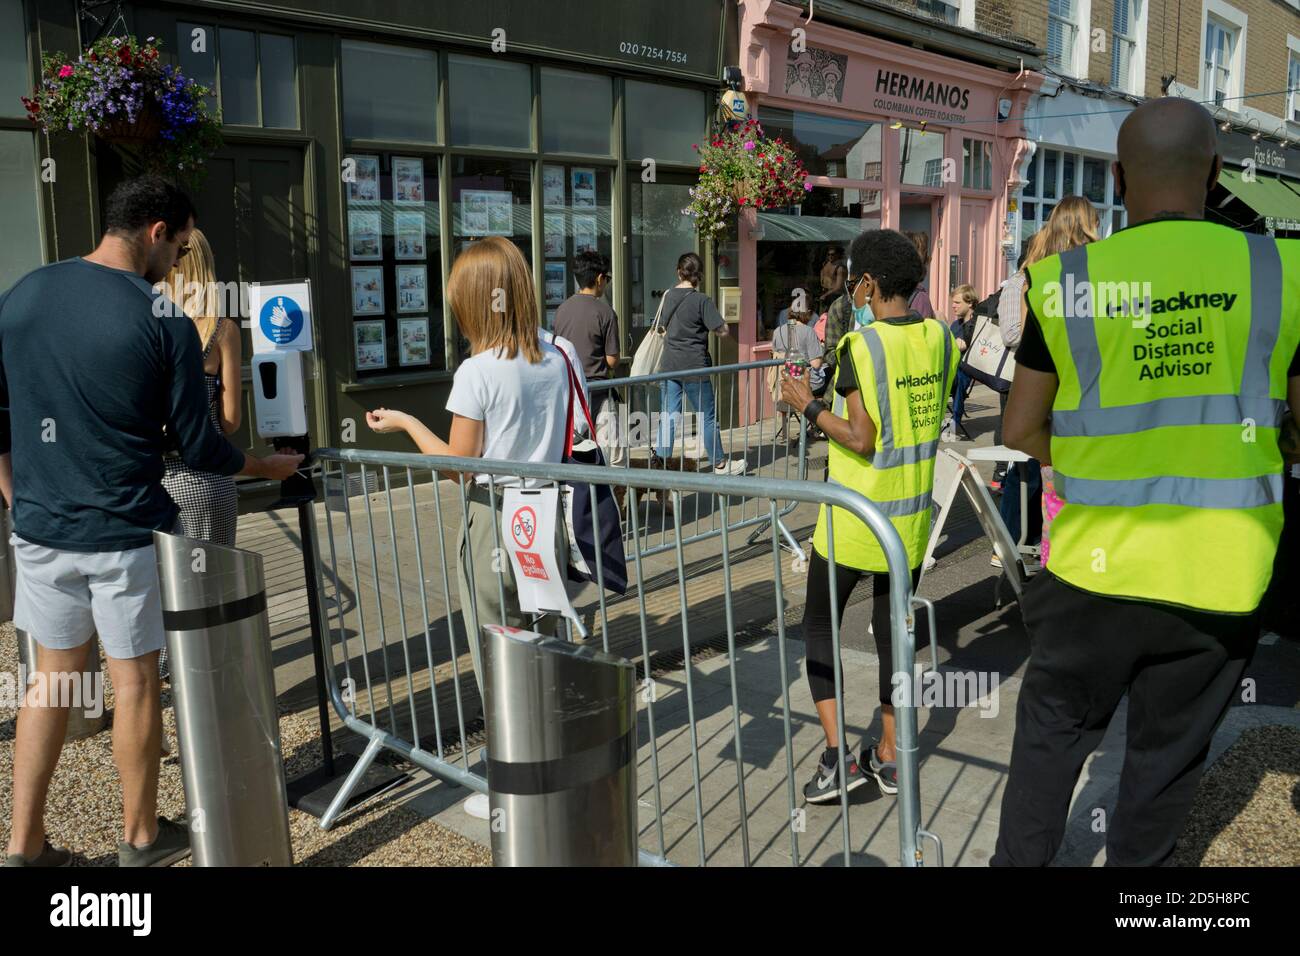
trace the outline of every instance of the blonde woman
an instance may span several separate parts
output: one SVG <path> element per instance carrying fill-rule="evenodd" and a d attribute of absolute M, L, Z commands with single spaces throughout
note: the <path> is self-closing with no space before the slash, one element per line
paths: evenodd
<path fill-rule="evenodd" d="M 241 343 L 237 321 L 220 316 L 222 298 L 216 280 L 213 253 L 203 233 L 195 228 L 175 268 L 164 281 L 163 288 L 195 323 L 203 350 L 203 367 L 211 426 L 222 438 L 238 430 L 241 418 Z M 163 485 L 180 509 L 179 518 L 187 536 L 231 547 L 235 545 L 238 510 L 238 499 L 233 477 L 197 471 L 186 465 L 177 453 L 165 455 Z"/>
<path fill-rule="evenodd" d="M 240 422 L 241 380 L 241 344 L 237 322 L 220 316 L 221 296 L 216 282 L 214 257 L 204 234 L 196 227 L 171 272 L 161 285 L 161 291 L 172 298 L 195 323 L 203 350 L 203 368 L 210 423 L 219 436 L 225 437 L 238 429 Z M 176 451 L 164 454 L 163 486 L 180 510 L 178 517 L 186 536 L 233 548 L 235 544 L 238 513 L 238 497 L 233 477 L 193 470 Z M 167 646 L 160 651 L 159 670 L 162 677 L 169 675 Z"/>
<path fill-rule="evenodd" d="M 367 414 L 367 423 L 378 433 L 405 432 L 423 454 L 540 463 L 561 463 L 569 427 L 570 372 L 564 356 L 555 345 L 541 342 L 531 270 L 516 246 L 497 236 L 476 241 L 455 260 L 448 282 L 446 297 L 461 332 L 469 340 L 471 355 L 457 368 L 446 407 L 453 417 L 446 442 L 411 414 L 381 407 Z M 458 551 L 458 583 L 473 665 L 482 691 L 479 625 L 501 623 L 549 632 L 555 627 L 553 618 L 535 624 L 520 611 L 512 574 L 498 575 L 492 556 L 501 545 L 494 537 L 489 484 L 494 478 L 486 473 L 474 475 L 468 495 L 468 524 L 461 529 Z M 556 555 L 568 555 L 568 544 L 561 513 L 556 515 Z M 495 290 L 506 290 L 505 311 L 493 309 Z M 504 534 L 498 490 L 496 526 Z M 500 605 L 498 581 L 504 586 L 505 606 Z M 519 480 L 495 478 L 498 487 Z"/>
<path fill-rule="evenodd" d="M 1044 227 L 1030 239 L 1021 267 L 1004 285 L 998 303 L 998 316 L 1001 335 L 1007 347 L 1013 349 L 1018 346 L 1023 329 L 1022 302 L 1023 298 L 1025 269 L 1036 262 L 1084 244 L 1098 240 L 1099 215 L 1097 210 L 1085 197 L 1069 196 L 1056 205 Z"/>
<path fill-rule="evenodd" d="M 1025 269 L 1036 262 L 1099 239 L 1099 216 L 1095 207 L 1083 197 L 1071 196 L 1063 199 L 1053 210 L 1047 223 L 1030 241 L 1020 270 L 1003 285 L 998 303 L 998 317 L 1001 336 L 1009 349 L 1018 348 L 1023 332 L 1023 309 Z M 1021 533 L 1020 510 L 1020 481 L 1026 484 L 1028 505 L 1025 544 L 1034 545 L 1041 543 L 1043 519 L 1042 499 L 1043 487 L 1042 466 L 1036 459 L 1009 467 L 1002 485 L 1001 514 L 1013 541 L 1018 541 Z M 1002 567 L 996 552 L 991 558 L 992 566 Z M 1001 441 L 1000 429 L 996 440 Z"/>

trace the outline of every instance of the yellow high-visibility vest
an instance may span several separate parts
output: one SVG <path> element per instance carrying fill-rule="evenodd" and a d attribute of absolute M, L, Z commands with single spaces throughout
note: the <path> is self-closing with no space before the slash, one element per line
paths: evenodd
<path fill-rule="evenodd" d="M 1030 266 L 1028 299 L 1056 367 L 1060 385 L 1053 406 L 1051 448 L 1056 490 L 1065 503 L 1051 526 L 1050 572 L 1085 591 L 1224 613 L 1255 611 L 1269 582 L 1282 526 L 1283 461 L 1277 442 L 1286 407 L 1286 373 L 1300 341 L 1300 242 L 1246 234 L 1205 221 L 1173 220 L 1145 223 Z"/>
<path fill-rule="evenodd" d="M 864 457 L 830 442 L 828 480 L 863 494 L 887 515 L 905 544 L 911 570 L 920 565 L 930 531 L 934 469 L 949 388 L 956 374 L 958 357 L 950 330 L 938 320 L 924 319 L 905 324 L 879 320 L 846 335 L 838 345 L 837 381 L 841 375 L 845 350 L 850 352 L 859 390 L 852 400 L 861 402 L 877 427 L 874 451 Z M 888 571 L 883 550 L 869 527 L 843 509 L 833 509 L 834 560 L 839 564 L 865 571 Z M 814 536 L 814 549 L 824 558 L 829 557 L 826 508 L 822 506 Z M 850 416 L 845 398 L 836 391 L 832 412 L 845 420 Z"/>

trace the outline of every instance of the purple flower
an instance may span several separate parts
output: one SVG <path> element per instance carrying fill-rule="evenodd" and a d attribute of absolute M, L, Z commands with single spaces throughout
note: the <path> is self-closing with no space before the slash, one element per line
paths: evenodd
<path fill-rule="evenodd" d="M 809 193 L 814 189 L 811 183 L 805 180 L 804 185 L 804 191 Z"/>

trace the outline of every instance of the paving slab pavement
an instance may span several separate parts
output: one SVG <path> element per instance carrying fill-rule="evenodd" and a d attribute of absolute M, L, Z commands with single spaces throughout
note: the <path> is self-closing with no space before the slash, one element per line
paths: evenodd
<path fill-rule="evenodd" d="M 786 681 L 782 683 L 770 546 L 748 547 L 739 532 L 731 537 L 732 588 L 724 588 L 718 539 L 683 547 L 689 623 L 682 627 L 675 551 L 660 552 L 641 562 L 647 603 L 646 656 L 634 597 L 607 601 L 610 647 L 647 668 L 655 681 L 655 747 L 650 740 L 650 703 L 638 702 L 638 792 L 642 848 L 657 853 L 660 847 L 654 807 L 658 796 L 667 858 L 687 866 L 701 861 L 688 719 L 682 637 L 699 656 L 690 664 L 700 767 L 699 807 L 706 864 L 753 864 L 790 865 L 796 848 L 801 865 L 843 865 L 843 825 L 838 807 L 804 807 L 801 794 L 824 744 L 804 675 L 801 630 L 803 579 L 785 554 Z M 995 843 L 1019 686 L 1029 647 L 1016 604 L 994 607 L 995 572 L 972 511 L 959 499 L 921 593 L 936 602 L 940 672 L 996 675 L 997 691 L 968 708 L 920 709 L 921 825 L 942 837 L 947 865 L 986 865 Z M 467 719 L 478 713 L 453 582 L 449 602 L 431 562 L 441 547 L 454 547 L 459 506 L 448 508 L 449 485 L 440 486 L 445 521 L 432 522 L 434 485 L 417 486 L 415 498 L 424 548 L 427 613 L 419 598 L 408 491 L 395 491 L 395 548 L 384 513 L 375 523 L 376 562 L 360 553 L 354 579 L 349 558 L 335 557 L 346 580 L 337 600 L 349 613 L 366 612 L 370 639 L 382 608 L 387 626 L 417 636 L 410 665 L 422 734 L 432 727 L 430 686 L 436 687 L 445 726 L 454 712 L 447 616 L 459 637 L 462 703 Z M 266 556 L 278 689 L 283 703 L 313 708 L 315 694 L 295 515 L 284 512 L 242 517 L 239 542 Z M 872 598 L 859 587 L 843 620 L 847 736 L 852 748 L 879 733 L 876 644 L 868 631 Z M 1246 727 L 1269 721 L 1295 725 L 1295 689 L 1300 686 L 1300 648 L 1285 640 L 1261 648 L 1251 669 L 1261 691 L 1257 702 L 1234 707 L 1214 741 L 1212 760 Z M 1104 839 L 1090 827 L 1093 809 L 1113 805 L 1123 734 L 1123 709 L 1085 769 L 1059 864 L 1096 865 Z M 898 824 L 894 801 L 870 783 L 851 795 L 849 857 L 854 865 L 898 865 Z M 418 771 L 396 800 L 481 844 L 489 842 L 487 823 L 469 817 L 460 805 L 468 792 Z M 725 633 L 724 595 L 729 593 L 740 639 L 735 660 L 745 814 L 741 814 L 729 657 L 715 648 Z M 385 712 L 390 688 L 399 727 L 410 730 L 405 656 L 395 647 L 386 657 L 396 678 L 375 694 Z M 978 388 L 971 402 L 973 442 L 953 443 L 958 450 L 991 443 L 997 396 Z M 816 509 L 802 505 L 785 522 L 801 544 L 811 537 Z M 703 529 L 720 514 L 703 503 L 699 519 L 683 523 Z M 373 643 L 366 659 L 374 676 L 382 672 L 384 658 Z M 577 598 L 591 620 L 599 616 L 590 589 Z M 341 517 L 317 508 L 318 535 Z M 918 659 L 931 663 L 925 630 L 917 634 Z M 422 634 L 427 620 L 434 656 L 432 677 Z M 363 668 L 355 629 L 351 628 L 354 673 Z M 783 700 L 789 694 L 790 747 L 786 746 Z M 664 521 L 655 503 L 641 511 L 648 521 Z M 339 744 L 351 750 L 359 743 L 344 732 Z M 794 805 L 790 802 L 788 764 L 793 763 Z M 813 463 L 824 461 L 824 445 L 813 450 Z M 471 767 L 480 738 L 470 736 Z M 405 585 L 396 601 L 398 575 Z"/>

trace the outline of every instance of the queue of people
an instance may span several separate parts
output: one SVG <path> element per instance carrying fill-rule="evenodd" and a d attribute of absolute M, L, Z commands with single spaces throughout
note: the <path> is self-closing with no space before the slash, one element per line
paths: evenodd
<path fill-rule="evenodd" d="M 1018 522 L 1018 483 L 1041 501 L 1044 466 L 1050 473 L 1051 561 L 1026 587 L 1022 613 L 1033 644 L 1020 696 L 994 865 L 1047 865 L 1059 848 L 1076 779 L 1123 697 L 1129 696 L 1127 755 L 1106 847 L 1111 864 L 1165 864 L 1190 807 L 1214 730 L 1229 705 L 1259 637 L 1259 609 L 1282 535 L 1282 469 L 1300 462 L 1300 243 L 1242 234 L 1202 220 L 1205 196 L 1220 170 L 1211 115 L 1186 99 L 1156 99 L 1137 108 L 1121 127 L 1115 172 L 1131 225 L 1101 240 L 1094 207 L 1078 196 L 1060 201 L 1017 270 L 989 300 L 967 285 L 952 291 L 949 320 L 935 318 L 926 285 L 928 241 L 885 228 L 865 232 L 822 266 L 822 337 L 805 302 L 777 330 L 772 349 L 785 360 L 775 397 L 829 440 L 826 481 L 862 494 L 887 516 L 903 543 L 914 591 L 931 528 L 935 464 L 946 421 L 959 431 L 975 369 L 968 361 L 981 315 L 991 321 L 1016 360 L 1001 425 L 1007 445 L 1027 455 L 1003 485 L 1004 520 Z M 288 478 L 302 461 L 295 453 L 253 459 L 227 441 L 239 424 L 239 337 L 208 299 L 185 296 L 185 315 L 157 317 L 154 282 L 210 283 L 215 267 L 188 197 L 156 178 L 123 184 L 107 202 L 104 238 L 91 254 L 33 271 L 0 298 L 0 486 L 14 508 L 18 578 L 15 624 L 37 639 L 41 671 L 80 671 L 97 632 L 118 697 L 112 743 L 122 783 L 124 826 L 118 860 L 124 865 L 167 865 L 189 852 L 186 829 L 157 815 L 162 619 L 152 531 L 174 530 L 222 544 L 234 542 L 233 474 Z M 379 407 L 366 414 L 375 433 L 404 433 L 421 453 L 467 459 L 468 507 L 455 555 L 475 677 L 482 689 L 479 619 L 550 632 L 555 619 L 522 614 L 513 581 L 487 559 L 500 545 L 500 478 L 474 469 L 475 459 L 560 464 L 572 444 L 589 381 L 610 378 L 619 360 L 619 319 L 605 299 L 610 263 L 591 251 L 577 257 L 578 290 L 558 311 L 555 331 L 542 329 L 530 266 L 514 243 L 491 236 L 471 243 L 453 262 L 445 298 L 471 353 L 454 372 L 445 440 L 412 414 Z M 825 805 L 872 781 L 885 795 L 897 793 L 890 571 L 876 536 L 848 511 L 821 509 L 813 535 L 803 625 L 807 680 L 825 741 L 804 800 Z M 66 865 L 69 852 L 50 844 L 43 827 L 44 799 L 63 744 L 67 709 L 31 707 L 20 711 L 15 748 L 13 818 L 7 866 Z M 832 621 L 842 620 L 855 587 L 870 578 L 882 732 L 852 749 L 841 766 Z M 665 373 L 709 367 L 709 337 L 728 335 L 727 325 L 700 285 L 703 264 L 693 251 L 678 258 L 677 284 L 662 297 Z M 746 461 L 726 455 L 707 378 L 667 378 L 654 459 L 673 455 L 675 418 L 687 401 L 702 416 L 706 463 L 719 475 L 743 474 Z M 1185 312 L 1194 301 L 1198 320 L 1163 335 L 1158 376 L 1134 346 Z M 1137 286 L 1150 291 L 1119 303 L 1059 291 Z M 563 555 L 569 546 L 563 506 L 556 505 L 554 548 Z M 618 420 L 618 396 L 598 400 L 596 416 Z M 84 306 L 91 301 L 117 321 L 91 321 Z M 604 450 L 609 464 L 626 451 L 617 439 Z M 1241 441 L 1242 422 L 1255 424 L 1254 441 Z"/>

